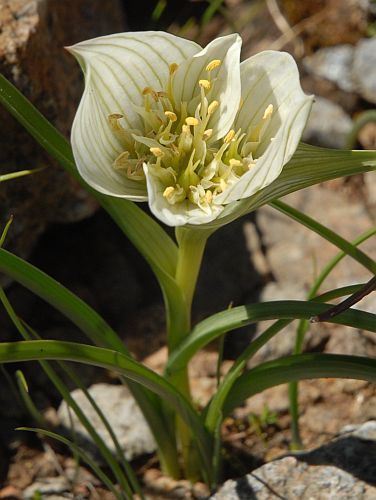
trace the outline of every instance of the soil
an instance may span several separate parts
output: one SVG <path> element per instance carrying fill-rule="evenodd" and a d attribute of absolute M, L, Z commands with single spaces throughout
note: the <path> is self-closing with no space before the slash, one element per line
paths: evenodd
<path fill-rule="evenodd" d="M 123 336 L 132 352 L 149 366 L 159 370 L 164 360 L 163 311 L 156 282 L 140 258 L 101 212 L 90 219 L 71 226 L 56 225 L 50 228 L 41 239 L 30 260 L 66 284 L 104 315 Z M 195 38 L 202 44 L 220 33 L 237 30 L 245 40 L 244 57 L 269 47 L 286 50 L 301 57 L 320 47 L 342 43 L 354 43 L 367 33 L 367 28 L 374 20 L 363 14 L 358 3 L 333 0 L 282 1 L 280 14 L 290 23 L 299 27 L 299 33 L 286 44 L 274 17 L 262 1 L 228 0 L 218 14 L 203 28 L 194 19 L 200 19 L 206 4 L 185 2 L 186 17 L 178 17 L 171 5 L 154 25 L 182 34 L 184 20 L 193 15 L 191 24 L 184 25 L 184 36 Z M 20 425 L 32 425 L 30 417 L 16 401 L 16 394 L 5 387 L 0 396 L 0 499 L 14 500 L 23 498 L 23 491 L 36 480 L 64 476 L 70 485 L 68 498 L 110 499 L 114 498 L 86 468 L 76 463 L 69 454 L 55 443 L 29 434 L 15 433 L 11 430 Z M 265 462 L 288 453 L 291 437 L 286 387 L 277 387 L 249 400 L 223 423 L 224 456 L 223 479 L 244 475 Z M 316 447 L 335 437 L 344 425 L 362 423 L 376 416 L 376 389 L 366 382 L 327 379 L 301 382 L 300 418 L 303 444 L 307 448 Z M 84 340 L 60 315 L 14 284 L 8 292 L 22 318 L 32 318 L 34 327 L 47 338 L 74 336 L 77 341 Z M 203 484 L 197 484 L 192 488 L 184 481 L 176 482 L 160 475 L 156 456 L 147 456 L 133 464 L 151 498 L 202 498 L 209 493 Z M 243 279 L 233 279 L 229 294 L 239 303 L 256 301 L 263 286 L 274 277 L 261 274 L 251 265 L 241 233 L 241 220 L 237 238 Z M 203 405 L 215 391 L 217 355 L 213 349 L 199 354 L 192 363 L 193 391 L 198 403 Z M 56 408 L 59 402 L 58 396 L 34 364 L 22 366 L 37 406 L 47 415 L 50 422 L 56 419 Z M 319 81 L 303 74 L 303 84 L 306 90 L 332 99 L 353 115 L 365 108 L 366 104 L 357 95 L 347 95 L 328 82 Z M 208 289 L 201 283 L 195 313 L 196 320 L 228 305 L 220 295 L 208 298 Z M 81 379 L 88 384 L 100 381 L 114 382 L 114 374 L 80 367 Z M 337 181 L 328 188 L 335 190 L 347 189 L 358 199 L 363 197 L 362 182 L 355 178 L 348 181 Z M 201 282 L 208 281 L 212 289 L 216 273 L 207 258 Z M 360 141 L 367 147 L 374 147 L 375 128 L 371 125 Z M 227 358 L 231 358 L 245 346 L 232 344 L 228 347 Z M 14 334 L 5 318 L 0 318 L 0 325 L 9 337 Z M 146 29 L 131 13 L 130 22 L 135 28 Z M 329 24 L 317 26 L 317 21 L 324 12 Z M 229 368 L 231 361 L 223 362 L 223 372 Z M 127 297 L 125 309 L 123 299 L 119 305 L 119 296 Z M 92 254 L 86 250 L 91 245 L 96 246 Z M 17 367 L 6 369 L 11 376 Z M 125 284 L 118 276 L 127 276 Z M 97 261 L 102 263 L 101 269 L 97 269 Z M 148 8 L 154 2 L 145 2 Z M 85 240 L 88 247 L 79 244 Z"/>

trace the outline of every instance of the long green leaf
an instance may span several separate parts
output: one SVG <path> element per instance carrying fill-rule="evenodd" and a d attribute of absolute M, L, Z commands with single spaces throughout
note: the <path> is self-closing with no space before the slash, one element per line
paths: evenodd
<path fill-rule="evenodd" d="M 115 487 L 109 478 L 101 469 L 91 457 L 79 447 L 74 443 L 62 436 L 53 432 L 38 428 L 34 428 L 20 427 L 15 430 L 21 431 L 32 432 L 49 437 L 53 439 L 62 443 L 71 449 L 73 453 L 80 457 L 93 471 L 94 473 L 102 482 L 113 494 L 116 499 L 120 500 L 124 500 L 124 498 Z"/>
<path fill-rule="evenodd" d="M 54 279 L 22 259 L 0 248 L 0 270 L 59 310 L 85 333 L 91 341 L 97 345 L 110 348 L 127 355 L 129 352 L 121 340 L 101 316 L 96 313 L 92 308 Z M 148 423 L 156 440 L 162 462 L 168 459 L 165 453 L 171 458 L 174 454 L 174 437 L 169 434 L 158 398 L 153 394 L 130 381 L 128 385 Z"/>
<path fill-rule="evenodd" d="M 4 343 L 0 343 L 0 362 L 4 363 L 35 360 L 55 360 L 80 362 L 116 371 L 126 378 L 138 383 L 152 391 L 165 400 L 184 420 L 192 430 L 197 448 L 199 452 L 204 475 L 206 480 L 211 484 L 211 469 L 210 465 L 212 444 L 211 439 L 203 425 L 199 416 L 188 401 L 165 379 L 151 370 L 129 357 L 112 350 L 77 343 L 48 340 L 35 340 Z"/>
<path fill-rule="evenodd" d="M 376 262 L 354 245 L 343 238 L 333 231 L 324 226 L 312 218 L 285 203 L 278 200 L 271 203 L 271 206 L 296 221 L 305 226 L 312 231 L 315 232 L 334 245 L 365 267 L 373 274 L 376 274 Z"/>
<path fill-rule="evenodd" d="M 211 400 L 204 411 L 206 425 L 209 431 L 213 431 L 218 427 L 222 413 L 222 406 L 235 381 L 244 370 L 248 361 L 272 338 L 290 323 L 294 320 L 289 319 L 280 319 L 274 323 L 264 331 L 255 339 L 250 344 L 244 351 L 235 361 L 229 372 L 225 375 L 222 382 Z M 322 302 L 343 296 L 351 294 L 360 289 L 363 285 L 354 285 L 333 290 L 319 296 L 315 300 Z"/>
<path fill-rule="evenodd" d="M 371 382 L 376 382 L 376 360 L 364 357 L 343 355 L 310 353 L 289 356 L 272 361 L 264 363 L 246 372 L 238 378 L 229 394 L 223 409 L 225 415 L 229 414 L 233 409 L 239 405 L 246 399 L 268 388 L 293 381 L 308 379 L 333 377 L 336 378 L 346 378 L 364 380 Z"/>
<path fill-rule="evenodd" d="M 60 377 L 48 362 L 44 361 L 39 361 L 40 365 L 69 407 L 73 409 L 81 423 L 87 430 L 93 441 L 97 446 L 100 452 L 117 479 L 122 488 L 126 491 L 131 491 L 126 479 L 119 466 L 118 462 L 102 438 L 71 395 L 69 390 Z M 26 340 L 30 340 L 32 336 L 17 316 L 14 310 L 2 288 L 0 286 L 0 299 L 10 318 L 20 334 Z M 38 413 L 31 400 L 27 401 L 23 398 L 27 402 L 30 410 L 37 418 L 37 424 L 40 425 L 41 421 L 38 417 Z"/>
<path fill-rule="evenodd" d="M 129 354 L 127 349 L 117 334 L 108 324 L 105 320 L 81 299 L 71 292 L 61 284 L 39 269 L 4 249 L 0 249 L 0 272 L 2 272 L 24 286 L 64 314 L 68 318 L 81 330 L 97 345 L 116 349 L 125 354 Z"/>
<path fill-rule="evenodd" d="M 228 205 L 216 220 L 207 224 L 197 227 L 202 230 L 213 232 L 220 227 L 264 205 L 295 191 L 332 179 L 376 170 L 376 151 L 349 151 L 326 149 L 301 143 L 290 161 L 286 164 L 278 178 L 268 186 L 248 198 Z"/>
<path fill-rule="evenodd" d="M 220 312 L 200 322 L 192 331 L 189 337 L 184 340 L 171 355 L 165 372 L 169 374 L 184 367 L 197 351 L 225 332 L 229 331 L 260 321 L 274 319 L 308 319 L 328 309 L 332 305 L 300 301 L 274 301 L 240 306 Z M 376 315 L 358 310 L 349 310 L 329 320 L 331 322 L 376 332 Z"/>

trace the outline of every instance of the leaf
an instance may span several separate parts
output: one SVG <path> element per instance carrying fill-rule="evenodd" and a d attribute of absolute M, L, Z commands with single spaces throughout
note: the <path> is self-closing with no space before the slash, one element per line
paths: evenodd
<path fill-rule="evenodd" d="M 72 451 L 72 452 L 78 456 L 92 469 L 95 474 L 110 491 L 114 494 L 114 498 L 121 500 L 124 500 L 124 498 L 115 487 L 109 477 L 107 476 L 90 456 L 74 443 L 62 436 L 53 432 L 38 428 L 34 428 L 20 427 L 15 430 L 21 431 L 34 432 L 53 439 L 62 443 L 69 447 Z"/>
<path fill-rule="evenodd" d="M 315 232 L 350 256 L 366 268 L 373 274 L 376 274 L 376 262 L 353 244 L 344 239 L 336 233 L 332 231 L 315 220 L 292 207 L 287 204 L 280 201 L 273 201 L 271 206 L 291 218 L 302 224 L 312 231 Z"/>
<path fill-rule="evenodd" d="M 0 270 L 43 299 L 65 315 L 96 345 L 111 348 L 128 356 L 129 352 L 121 340 L 104 319 L 82 300 L 51 277 L 22 259 L 0 248 Z M 154 395 L 140 386 L 129 381 L 128 385 L 148 423 L 157 442 L 162 461 L 165 451 L 170 448 L 169 457 L 174 449 L 173 437 L 168 435 L 167 428 L 158 398 Z"/>
<path fill-rule="evenodd" d="M 289 356 L 272 361 L 264 363 L 252 369 L 247 371 L 237 379 L 230 392 L 223 408 L 224 416 L 228 415 L 234 408 L 240 405 L 246 399 L 268 388 L 294 381 L 307 379 L 333 377 L 366 380 L 370 382 L 376 382 L 376 360 L 364 357 L 343 355 L 310 353 Z"/>
<path fill-rule="evenodd" d="M 240 306 L 220 312 L 204 320 L 194 327 L 189 337 L 182 342 L 170 356 L 166 369 L 166 373 L 170 374 L 183 368 L 197 351 L 219 336 L 226 332 L 260 321 L 274 319 L 308 319 L 328 309 L 332 305 L 300 301 L 273 301 L 263 303 Z M 329 322 L 350 326 L 376 332 L 376 315 L 358 310 L 349 310 L 344 313 L 333 318 Z"/>
<path fill-rule="evenodd" d="M 206 481 L 211 485 L 211 454 L 212 442 L 210 437 L 203 425 L 199 416 L 188 401 L 165 379 L 131 358 L 115 351 L 77 343 L 49 340 L 35 340 L 4 343 L 0 343 L 0 362 L 4 363 L 34 360 L 55 360 L 80 362 L 116 371 L 126 378 L 147 388 L 161 397 L 178 413 L 191 429 L 199 455 L 202 469 Z"/>

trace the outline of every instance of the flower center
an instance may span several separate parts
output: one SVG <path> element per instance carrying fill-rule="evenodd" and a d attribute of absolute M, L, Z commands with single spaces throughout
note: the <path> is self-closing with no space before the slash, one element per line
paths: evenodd
<path fill-rule="evenodd" d="M 273 107 L 270 103 L 259 122 L 251 126 L 245 131 L 231 129 L 224 138 L 214 142 L 210 141 L 214 130 L 210 126 L 212 116 L 219 112 L 219 102 L 210 96 L 216 80 L 212 72 L 221 65 L 221 61 L 217 59 L 211 61 L 206 67 L 205 77 L 197 81 L 197 92 L 190 103 L 185 102 L 175 103 L 173 92 L 173 79 L 178 67 L 176 63 L 171 64 L 166 89 L 157 91 L 149 87 L 144 88 L 143 93 L 144 106 L 133 106 L 143 121 L 143 131 L 126 129 L 121 122 L 123 115 L 114 113 L 109 116 L 109 123 L 112 131 L 126 148 L 114 161 L 113 168 L 135 181 L 146 182 L 142 164 L 147 164 L 151 175 L 156 176 L 163 187 L 163 196 L 171 205 L 189 201 L 207 213 L 211 213 L 211 206 L 216 196 L 224 191 L 255 165 L 257 149 L 269 123 L 273 112 Z M 188 109 L 195 112 L 189 115 Z"/>

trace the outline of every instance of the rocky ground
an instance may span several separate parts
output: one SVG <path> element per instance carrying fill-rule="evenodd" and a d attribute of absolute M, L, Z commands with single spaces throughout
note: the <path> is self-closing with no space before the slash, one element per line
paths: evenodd
<path fill-rule="evenodd" d="M 290 437 L 287 387 L 276 387 L 250 399 L 224 422 L 225 463 L 224 478 L 244 478 L 227 483 L 214 498 L 221 499 L 367 499 L 376 498 L 374 477 L 376 397 L 375 387 L 360 381 L 325 379 L 300 383 L 300 424 L 305 448 L 320 450 L 288 458 Z M 122 336 L 132 352 L 154 370 L 161 370 L 165 361 L 163 311 L 158 286 L 143 262 L 102 211 L 71 226 L 56 222 L 82 219 L 95 210 L 95 204 L 70 184 L 58 201 L 53 193 L 62 184 L 60 172 L 55 170 L 31 189 L 32 179 L 15 184 L 0 193 L 0 203 L 4 217 L 16 198 L 19 218 L 10 246 L 69 287 L 102 314 Z M 267 48 L 291 50 L 300 63 L 304 89 L 318 96 L 305 135 L 305 140 L 328 147 L 344 147 L 353 122 L 362 111 L 374 108 L 376 101 L 375 38 L 370 38 L 376 22 L 373 3 L 361 0 L 316 2 L 227 0 L 224 10 L 202 29 L 194 23 L 186 27 L 186 34 L 205 43 L 214 35 L 239 30 L 245 42 L 244 57 Z M 209 241 L 194 307 L 195 321 L 229 306 L 261 300 L 304 299 L 316 275 L 338 251 L 319 237 L 268 206 L 220 231 Z M 108 499 L 112 498 L 91 473 L 53 443 L 13 432 L 16 426 L 34 424 L 6 381 L 0 393 L 0 499 L 32 498 L 37 489 L 45 499 Z M 50 38 L 62 18 L 50 15 L 57 2 L 42 2 L 48 10 L 37 10 L 37 2 L 8 1 L 1 6 L 0 59 L 1 69 L 26 91 L 34 90 L 29 96 L 66 133 L 73 107 L 68 103 L 78 87 L 76 72 L 71 74 L 68 60 L 59 63 L 59 71 L 70 73 L 73 84 L 57 87 L 63 98 L 58 104 L 43 97 L 57 91 L 50 82 L 54 61 L 42 76 L 24 62 L 35 47 L 45 47 L 46 32 Z M 193 490 L 184 482 L 174 482 L 160 475 L 153 451 L 154 444 L 125 389 L 117 384 L 114 375 L 82 366 L 78 374 L 113 419 L 112 424 L 151 498 L 203 498 L 210 493 L 199 483 Z M 347 180 L 334 181 L 290 195 L 286 201 L 350 240 L 376 224 L 376 176 L 369 174 Z M 325 323 L 310 326 L 304 350 L 376 356 L 375 334 Z M 32 324 L 44 338 L 84 339 L 64 318 L 13 283 L 7 292 L 19 315 Z M 22 365 L 34 401 L 53 427 L 69 426 L 59 398 L 35 364 Z M 194 357 L 191 368 L 193 394 L 197 403 L 203 406 L 216 389 L 216 345 Z M 369 274 L 348 257 L 332 273 L 320 291 L 369 280 Z M 296 327 L 293 323 L 263 348 L 253 360 L 254 364 L 291 353 Z M 22 166 L 26 158 L 36 158 L 36 164 L 45 161 L 14 125 L 10 125 L 21 147 L 15 160 L 10 157 L 11 145 L 2 148 L 4 171 Z M 251 338 L 267 325 L 248 327 L 227 337 L 223 373 Z M 122 24 L 118 2 L 116 8 L 102 16 L 99 28 L 93 15 L 84 26 L 86 37 L 106 32 L 107 27 Z M 358 148 L 376 149 L 376 124 L 371 123 L 362 128 L 356 139 Z M 3 341 L 16 336 L 4 314 L 0 318 Z M 176 32 L 181 28 L 174 13 L 166 12 L 159 22 L 173 22 L 169 29 Z M 362 310 L 375 311 L 375 293 L 358 304 Z M 361 246 L 368 254 L 376 258 L 374 238 Z M 54 186 L 47 200 L 39 195 L 45 183 Z M 68 32 L 62 31 L 53 44 L 63 44 Z M 83 34 L 72 22 L 71 37 Z M 11 367 L 4 373 L 12 378 L 16 367 Z M 42 81 L 41 87 L 29 86 L 33 80 Z M 85 6 L 70 12 L 78 17 Z M 40 57 L 50 57 L 42 51 Z"/>

